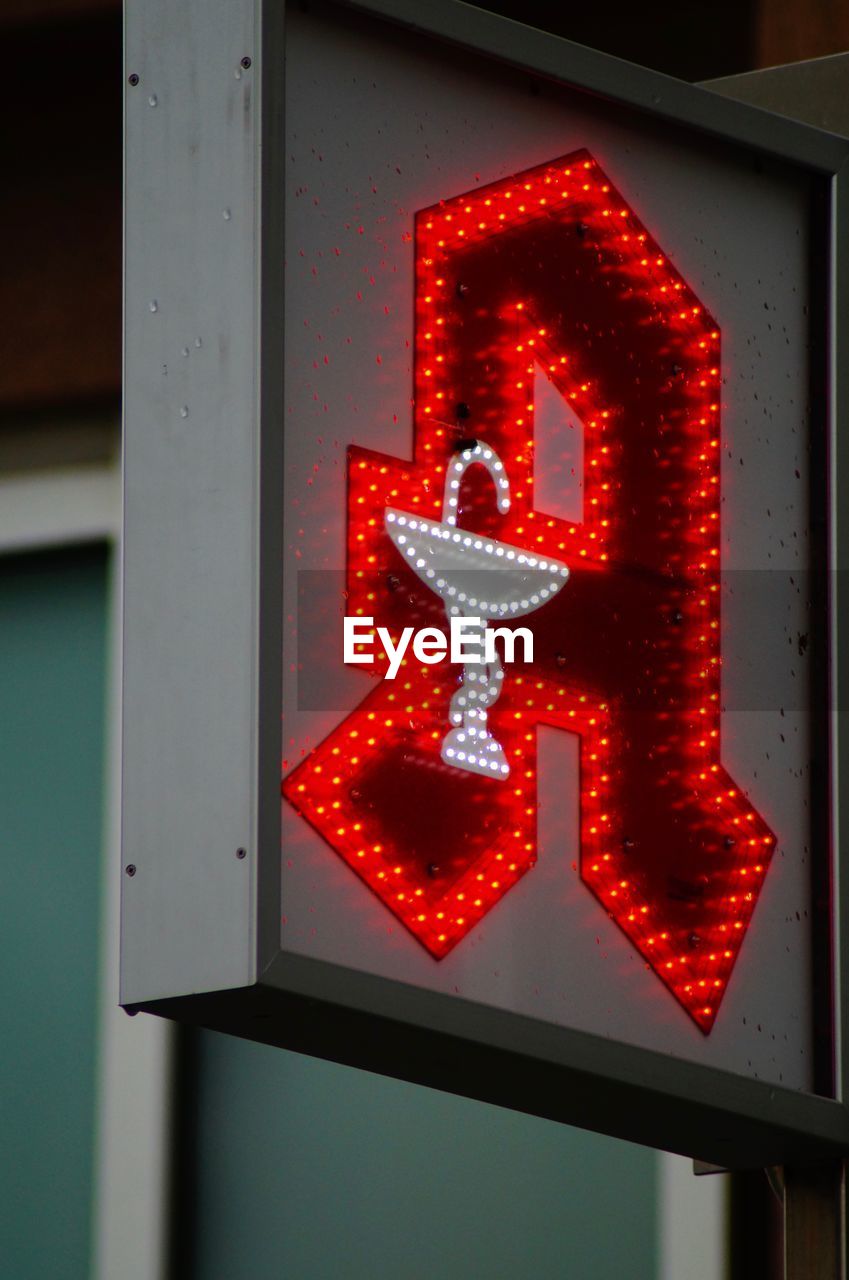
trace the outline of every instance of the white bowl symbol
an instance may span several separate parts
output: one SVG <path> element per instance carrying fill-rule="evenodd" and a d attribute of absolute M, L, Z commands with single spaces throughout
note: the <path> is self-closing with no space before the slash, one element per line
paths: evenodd
<path fill-rule="evenodd" d="M 479 440 L 453 457 L 446 479 L 441 523 L 394 508 L 385 508 L 385 526 L 391 540 L 422 581 L 442 597 L 448 616 L 479 620 L 478 636 L 481 652 L 488 621 L 523 616 L 542 606 L 562 589 L 570 575 L 566 564 L 457 527 L 458 496 L 463 473 L 472 464 L 484 465 L 495 483 L 498 509 L 503 514 L 510 510 L 509 482 L 503 464 L 494 450 Z M 495 662 L 465 663 L 461 686 L 451 698 L 449 720 L 454 727 L 444 737 L 440 754 L 446 763 L 474 773 L 505 779 L 511 772 L 502 746 L 487 729 L 487 709 L 498 699 L 504 675 L 501 661 L 496 653 Z M 475 637 L 471 625 L 465 629 L 467 637 Z"/>

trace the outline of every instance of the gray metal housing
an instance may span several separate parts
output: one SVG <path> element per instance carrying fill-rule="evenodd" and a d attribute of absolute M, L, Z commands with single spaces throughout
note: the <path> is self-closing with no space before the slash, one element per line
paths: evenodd
<path fill-rule="evenodd" d="M 282 3 L 269 0 L 130 0 L 127 6 L 123 866 L 122 1002 L 126 1005 L 439 1087 L 733 1167 L 777 1163 L 849 1149 L 849 1117 L 842 1102 L 783 1088 L 284 951 L 279 942 L 280 840 L 282 516 L 279 486 L 283 444 L 283 86 L 279 72 L 285 40 Z M 848 472 L 837 427 L 847 389 L 846 168 L 848 142 L 449 0 L 368 0 L 335 6 L 416 31 L 664 122 L 784 160 L 816 178 L 829 205 L 829 246 L 823 260 L 822 302 L 827 311 L 831 569 L 840 571 L 849 552 L 847 522 L 836 502 L 838 477 Z M 833 572 L 831 655 L 833 723 L 831 833 L 835 923 L 840 921 L 840 750 L 847 703 L 838 640 L 848 603 L 840 572 Z M 845 944 L 837 927 L 836 989 L 845 967 Z M 844 1095 L 844 1057 L 837 1024 L 838 1098 Z"/>

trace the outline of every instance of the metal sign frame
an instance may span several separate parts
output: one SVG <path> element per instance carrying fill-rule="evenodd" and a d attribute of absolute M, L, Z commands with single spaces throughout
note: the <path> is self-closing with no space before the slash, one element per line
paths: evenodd
<path fill-rule="evenodd" d="M 122 1004 L 387 1074 L 732 1167 L 772 1164 L 849 1152 L 849 1110 L 843 1102 L 791 1090 L 282 951 L 279 943 L 280 841 L 282 511 L 279 489 L 283 443 L 283 85 L 278 70 L 285 37 L 283 0 L 128 0 L 126 11 L 125 451 Z M 785 160 L 819 179 L 828 200 L 830 235 L 823 275 L 828 334 L 830 628 L 832 697 L 832 863 L 836 989 L 849 975 L 847 941 L 838 926 L 849 903 L 837 871 L 844 837 L 838 819 L 849 803 L 849 771 L 839 766 L 847 732 L 849 665 L 838 640 L 849 628 L 849 593 L 841 572 L 849 561 L 849 516 L 837 502 L 840 479 L 849 475 L 849 436 L 836 427 L 847 419 L 849 393 L 849 142 L 451 0 L 334 0 L 336 8 L 362 12 L 665 122 Z M 847 1065 L 836 1008 L 837 1095 L 846 1097 Z"/>

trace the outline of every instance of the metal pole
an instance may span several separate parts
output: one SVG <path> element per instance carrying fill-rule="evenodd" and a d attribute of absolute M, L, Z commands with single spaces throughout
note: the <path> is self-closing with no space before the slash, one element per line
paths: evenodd
<path fill-rule="evenodd" d="M 845 1275 L 845 1220 L 844 1167 L 840 1162 L 814 1166 L 787 1166 L 784 1170 L 784 1280 L 841 1280 Z"/>

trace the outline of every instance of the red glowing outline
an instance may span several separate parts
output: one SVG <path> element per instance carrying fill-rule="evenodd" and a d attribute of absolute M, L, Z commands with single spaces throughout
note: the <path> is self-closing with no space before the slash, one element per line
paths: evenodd
<path fill-rule="evenodd" d="M 581 878 L 701 1029 L 710 1031 L 772 855 L 776 837 L 748 804 L 720 763 L 720 530 L 719 507 L 720 336 L 714 321 L 589 155 L 580 152 L 442 203 L 416 216 L 416 314 L 415 455 L 408 463 L 353 447 L 349 454 L 348 613 L 379 615 L 385 558 L 382 511 L 387 504 L 440 519 L 445 469 L 458 433 L 450 420 L 451 386 L 440 377 L 447 350 L 445 317 L 455 287 L 446 268 L 453 252 L 543 216 L 577 221 L 591 231 L 612 272 L 629 288 L 646 290 L 678 346 L 691 409 L 685 431 L 693 441 L 687 502 L 690 518 L 670 569 L 698 593 L 699 624 L 690 619 L 692 684 L 703 692 L 692 704 L 683 754 L 699 815 L 722 831 L 729 851 L 719 903 L 711 904 L 712 924 L 697 941 L 664 927 L 662 911 L 641 896 L 628 857 L 609 840 L 611 709 L 589 691 L 510 674 L 499 709 L 502 727 L 511 713 L 521 724 L 508 738 L 512 777 L 503 785 L 512 789 L 514 815 L 485 854 L 439 893 L 385 849 L 378 820 L 357 813 L 349 792 L 351 773 L 398 738 L 427 747 L 438 761 L 450 667 L 422 667 L 407 658 L 395 683 L 382 683 L 284 782 L 283 793 L 431 953 L 441 959 L 467 934 L 533 864 L 536 856 L 536 724 L 549 723 L 581 735 Z M 533 320 L 532 299 L 516 298 L 511 305 L 516 354 L 526 358 L 530 390 L 521 377 L 511 391 L 515 429 L 525 434 L 510 458 L 513 505 L 498 531 L 502 539 L 604 572 L 615 526 L 616 406 L 600 404 L 598 391 L 571 360 L 549 348 L 546 330 Z M 533 374 L 539 362 L 585 426 L 585 518 L 580 524 L 548 516 L 533 509 Z M 378 652 L 370 672 L 381 675 L 383 655 Z M 413 729 L 403 719 L 415 708 Z"/>

